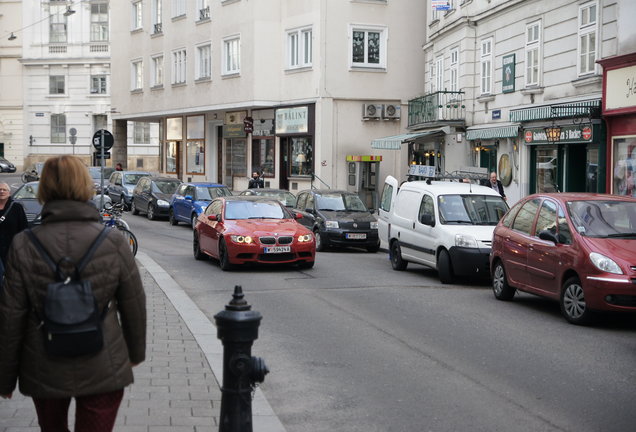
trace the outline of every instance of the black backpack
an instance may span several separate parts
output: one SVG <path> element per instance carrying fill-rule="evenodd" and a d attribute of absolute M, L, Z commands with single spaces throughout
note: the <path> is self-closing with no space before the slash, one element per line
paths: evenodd
<path fill-rule="evenodd" d="M 26 234 L 34 244 L 44 260 L 54 272 L 57 281 L 47 284 L 47 290 L 42 314 L 35 313 L 39 320 L 44 333 L 45 350 L 49 355 L 65 357 L 73 357 L 95 353 L 101 350 L 103 346 L 102 321 L 109 307 L 100 313 L 95 296 L 93 294 L 90 281 L 80 279 L 80 275 L 96 249 L 101 243 L 108 233 L 109 228 L 105 227 L 82 258 L 72 275 L 63 274 L 60 264 L 73 261 L 68 257 L 63 257 L 56 265 L 40 242 L 30 229 L 25 230 Z"/>

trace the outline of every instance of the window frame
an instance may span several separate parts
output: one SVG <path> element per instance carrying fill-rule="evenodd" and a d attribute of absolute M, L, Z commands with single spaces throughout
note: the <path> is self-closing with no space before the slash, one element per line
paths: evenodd
<path fill-rule="evenodd" d="M 49 20 L 49 43 L 68 43 L 68 21 L 67 16 L 63 13 L 65 9 L 63 6 L 51 6 L 51 14 Z"/>
<path fill-rule="evenodd" d="M 233 35 L 223 38 L 222 63 L 222 75 L 226 76 L 231 75 L 239 75 L 241 72 L 241 35 Z M 237 57 L 234 60 L 233 57 Z"/>
<path fill-rule="evenodd" d="M 434 64 L 435 72 L 435 83 L 436 91 L 444 91 L 444 60 L 443 55 L 435 58 Z"/>
<path fill-rule="evenodd" d="M 525 46 L 525 87 L 532 87 L 539 86 L 541 81 L 541 52 L 542 30 L 541 21 L 536 21 L 526 25 L 525 38 L 526 39 Z M 531 38 L 530 33 L 534 27 L 536 30 L 536 38 Z"/>
<path fill-rule="evenodd" d="M 150 123 L 148 122 L 133 122 L 133 144 L 151 144 L 151 138 Z"/>
<path fill-rule="evenodd" d="M 66 94 L 66 78 L 64 75 L 60 75 L 54 74 L 56 75 L 49 75 L 49 96 L 62 96 Z"/>
<path fill-rule="evenodd" d="M 163 87 L 164 83 L 165 70 L 164 65 L 164 58 L 163 54 L 159 54 L 151 57 L 152 75 L 152 80 L 151 84 L 152 88 L 159 88 Z"/>
<path fill-rule="evenodd" d="M 297 69 L 311 67 L 313 63 L 313 28 L 310 26 L 307 26 L 287 31 L 287 69 Z"/>
<path fill-rule="evenodd" d="M 135 31 L 139 30 L 143 28 L 143 5 L 142 0 L 138 0 L 131 3 L 131 31 Z"/>
<path fill-rule="evenodd" d="M 196 55 L 195 60 L 195 80 L 211 80 L 212 76 L 212 46 L 210 42 L 206 42 L 195 47 L 195 51 Z M 207 49 L 207 57 L 203 55 L 202 51 Z"/>
<path fill-rule="evenodd" d="M 143 89 L 143 59 L 136 59 L 131 61 L 131 91 L 139 91 Z"/>
<path fill-rule="evenodd" d="M 493 60 L 492 48 L 494 43 L 492 37 L 481 39 L 480 46 L 480 95 L 488 95 L 492 94 L 492 87 L 493 75 L 492 71 L 493 63 L 492 58 Z M 485 54 L 484 50 L 485 46 L 488 46 L 488 50 Z"/>
<path fill-rule="evenodd" d="M 172 18 L 176 18 L 184 16 L 186 16 L 187 8 L 187 4 L 186 0 L 172 0 L 171 4 L 172 6 L 171 10 L 172 14 Z"/>
<path fill-rule="evenodd" d="M 598 67 L 596 61 L 599 57 L 599 48 L 598 27 L 600 11 L 597 1 L 590 1 L 579 6 L 577 18 L 578 29 L 577 40 L 577 75 L 580 76 L 588 75 L 597 73 Z M 586 10 L 588 13 L 588 20 L 591 16 L 588 12 L 592 7 L 595 11 L 594 18 L 594 22 L 589 21 L 583 24 Z M 590 44 L 589 40 L 590 36 L 594 36 L 594 43 Z M 583 52 L 583 43 L 585 41 L 587 51 Z M 589 55 L 593 55 L 592 62 L 589 61 Z M 585 56 L 585 61 L 581 60 Z M 591 62 L 591 68 L 589 67 Z"/>
<path fill-rule="evenodd" d="M 108 95 L 108 80 L 106 74 L 92 74 L 90 77 L 90 94 L 101 95 Z"/>
<path fill-rule="evenodd" d="M 51 114 L 50 119 L 50 138 L 52 144 L 66 144 L 66 114 Z M 61 123 L 60 120 L 64 120 Z"/>
<path fill-rule="evenodd" d="M 459 47 L 454 47 L 449 52 L 449 87 L 450 91 L 457 92 L 459 91 Z"/>
<path fill-rule="evenodd" d="M 187 52 L 186 48 L 179 48 L 171 52 L 171 85 L 182 85 L 187 83 Z"/>
<path fill-rule="evenodd" d="M 349 55 L 350 69 L 386 69 L 388 53 L 388 27 L 384 26 L 356 25 L 349 25 Z M 379 40 L 378 55 L 378 63 L 369 63 L 368 36 L 369 33 L 379 33 L 378 42 Z M 361 32 L 365 33 L 363 54 L 364 60 L 363 62 L 358 62 L 354 61 L 354 34 L 357 32 Z"/>
<path fill-rule="evenodd" d="M 109 23 L 108 2 L 95 2 L 90 4 L 90 13 L 91 17 L 90 28 L 90 42 L 109 42 Z M 96 14 L 94 11 L 95 8 L 100 9 L 105 7 L 105 11 L 99 10 Z"/>

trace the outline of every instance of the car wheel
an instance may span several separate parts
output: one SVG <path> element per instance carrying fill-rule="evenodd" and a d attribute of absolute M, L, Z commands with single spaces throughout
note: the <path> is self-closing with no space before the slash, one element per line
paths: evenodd
<path fill-rule="evenodd" d="M 580 280 L 576 277 L 571 277 L 564 283 L 560 298 L 560 305 L 562 314 L 569 323 L 580 325 L 589 324 L 593 318 L 593 312 L 589 310 L 586 303 L 583 289 Z"/>
<path fill-rule="evenodd" d="M 493 272 L 492 283 L 493 290 L 495 298 L 499 300 L 510 300 L 515 296 L 516 289 L 510 286 L 507 281 L 507 278 L 503 264 L 501 261 L 497 261 Z"/>
<path fill-rule="evenodd" d="M 314 232 L 316 247 L 316 251 L 321 252 L 319 251 L 324 251 L 326 250 L 328 245 L 326 243 L 322 238 L 322 237 L 319 230 L 314 231 Z"/>
<path fill-rule="evenodd" d="M 147 218 L 150 220 L 155 220 L 156 218 L 156 209 L 154 204 L 150 203 L 148 205 L 147 214 Z"/>
<path fill-rule="evenodd" d="M 301 269 L 310 269 L 314 267 L 314 265 L 315 261 L 303 261 L 298 264 L 298 267 Z"/>
<path fill-rule="evenodd" d="M 131 212 L 133 215 L 137 215 L 139 214 L 139 210 L 137 208 L 135 204 L 134 199 L 133 199 L 131 203 Z"/>
<path fill-rule="evenodd" d="M 178 225 L 178 221 L 176 219 L 174 215 L 174 211 L 171 207 L 169 210 L 169 223 L 174 226 Z"/>
<path fill-rule="evenodd" d="M 230 263 L 226 244 L 224 239 L 221 239 L 219 243 L 219 264 L 220 268 L 224 271 L 229 271 L 232 267 Z"/>
<path fill-rule="evenodd" d="M 367 252 L 372 253 L 377 253 L 380 249 L 380 243 L 378 242 L 377 244 L 373 246 L 367 247 Z"/>
<path fill-rule="evenodd" d="M 390 258 L 391 264 L 393 269 L 399 271 L 405 270 L 407 268 L 408 262 L 403 259 L 401 253 L 401 249 L 398 241 L 396 240 L 390 245 Z"/>
<path fill-rule="evenodd" d="M 193 254 L 195 259 L 198 260 L 203 260 L 207 259 L 207 255 L 202 252 L 200 248 L 199 239 L 198 234 L 195 232 L 193 236 Z"/>
<path fill-rule="evenodd" d="M 196 213 L 193 213 L 191 217 L 191 221 L 190 222 L 192 229 L 194 229 L 196 225 L 197 219 L 198 217 Z"/>
<path fill-rule="evenodd" d="M 438 272 L 440 280 L 443 284 L 451 284 L 454 280 L 454 276 L 452 268 L 452 264 L 448 252 L 444 249 L 440 251 L 438 256 L 437 263 Z"/>

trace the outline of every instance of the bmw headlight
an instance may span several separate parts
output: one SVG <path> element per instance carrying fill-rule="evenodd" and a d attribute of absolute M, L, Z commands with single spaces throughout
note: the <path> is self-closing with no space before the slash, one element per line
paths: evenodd
<path fill-rule="evenodd" d="M 624 274 L 620 268 L 615 261 L 610 258 L 595 252 L 591 252 L 589 257 L 592 262 L 599 270 L 610 273 L 619 274 Z"/>
<path fill-rule="evenodd" d="M 370 228 L 373 229 L 378 229 L 378 222 L 376 221 L 372 221 L 370 224 Z"/>
<path fill-rule="evenodd" d="M 307 242 L 311 242 L 313 238 L 312 234 L 302 234 L 304 235 L 299 235 L 297 239 L 299 243 Z"/>
<path fill-rule="evenodd" d="M 245 244 L 249 244 L 253 243 L 253 239 L 249 236 L 235 235 L 231 235 L 231 238 L 234 243 Z"/>
<path fill-rule="evenodd" d="M 325 221 L 325 227 L 328 228 L 339 228 L 339 225 L 337 221 Z"/>
<path fill-rule="evenodd" d="M 161 207 L 168 207 L 169 205 L 169 203 L 167 201 L 160 199 L 158 200 L 157 201 L 157 205 Z"/>
<path fill-rule="evenodd" d="M 455 245 L 458 247 L 473 248 L 477 248 L 477 244 L 476 240 L 473 236 L 462 234 L 456 234 L 455 239 Z"/>

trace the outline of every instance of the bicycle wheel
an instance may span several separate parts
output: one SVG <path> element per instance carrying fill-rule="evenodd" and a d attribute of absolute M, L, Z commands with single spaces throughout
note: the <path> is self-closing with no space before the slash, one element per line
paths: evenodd
<path fill-rule="evenodd" d="M 121 234 L 125 237 L 131 249 L 133 256 L 135 256 L 137 252 L 138 248 L 138 242 L 134 234 L 130 231 L 120 226 L 117 226 L 117 228 Z"/>

